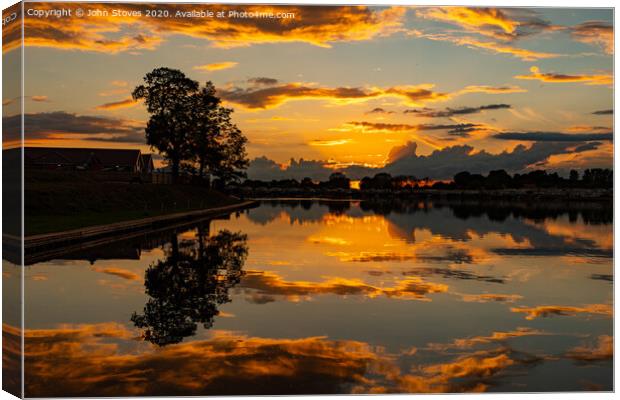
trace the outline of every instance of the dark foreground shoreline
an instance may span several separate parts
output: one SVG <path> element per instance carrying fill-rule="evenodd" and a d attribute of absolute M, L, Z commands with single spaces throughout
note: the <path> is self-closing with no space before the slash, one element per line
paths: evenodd
<path fill-rule="evenodd" d="M 138 235 L 142 235 L 146 232 L 154 232 L 162 229 L 166 230 L 195 223 L 202 220 L 222 217 L 231 213 L 254 207 L 259 203 L 255 201 L 241 201 L 235 204 L 224 206 L 171 214 L 88 227 L 66 231 L 27 236 L 23 238 L 25 261 L 27 265 L 42 259 L 49 258 L 56 254 L 88 248 L 122 240 Z M 6 255 L 10 259 L 19 260 L 20 238 L 9 234 L 3 234 L 3 244 Z"/>

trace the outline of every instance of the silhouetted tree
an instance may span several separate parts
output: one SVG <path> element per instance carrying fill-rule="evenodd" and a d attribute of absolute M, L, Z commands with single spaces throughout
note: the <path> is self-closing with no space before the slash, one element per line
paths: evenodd
<path fill-rule="evenodd" d="M 360 190 L 391 190 L 393 187 L 392 176 L 387 173 L 378 173 L 372 178 L 366 177 L 361 180 L 360 185 Z"/>
<path fill-rule="evenodd" d="M 234 110 L 220 106 L 221 101 L 216 95 L 216 90 L 211 82 L 207 82 L 204 87 L 200 87 L 199 83 L 186 77 L 181 71 L 167 68 L 157 68 L 144 76 L 144 84 L 136 87 L 132 95 L 135 100 L 143 99 L 151 115 L 146 128 L 147 143 L 158 150 L 171 164 L 173 180 L 177 179 L 181 167 L 188 172 L 195 173 L 202 178 L 208 172 L 219 180 L 222 186 L 245 176 L 245 170 L 249 164 L 245 147 L 247 139 L 232 121 L 231 115 Z"/>
<path fill-rule="evenodd" d="M 463 171 L 458 173 L 454 176 L 453 180 L 457 186 L 457 187 L 462 188 L 467 187 L 469 183 L 471 175 L 468 171 Z"/>
<path fill-rule="evenodd" d="M 144 100 L 150 117 L 146 127 L 146 140 L 149 145 L 158 150 L 171 165 L 173 180 L 177 181 L 181 161 L 190 158 L 191 147 L 188 138 L 188 134 L 191 130 L 192 124 L 190 113 L 192 106 L 192 95 L 196 94 L 199 89 L 199 83 L 188 78 L 179 70 L 162 67 L 147 73 L 144 78 L 144 84 L 136 87 L 132 94 L 133 100 Z"/>
<path fill-rule="evenodd" d="M 301 187 L 307 189 L 311 188 L 315 188 L 317 186 L 311 178 L 307 177 L 303 178 L 300 184 Z"/>
<path fill-rule="evenodd" d="M 598 188 L 613 188 L 613 171 L 610 169 L 606 169 L 596 168 L 594 169 L 587 169 L 584 171 L 582 180 L 584 185 L 587 187 Z"/>
<path fill-rule="evenodd" d="M 209 81 L 195 93 L 191 97 L 192 106 L 189 111 L 192 122 L 188 136 L 190 143 L 192 155 L 192 161 L 196 163 L 195 170 L 199 177 L 203 178 L 207 168 L 208 158 L 216 146 L 216 137 L 218 132 L 217 115 L 217 110 L 221 100 L 215 94 L 216 90 L 212 83 Z"/>
<path fill-rule="evenodd" d="M 473 174 L 467 171 L 460 172 L 455 175 L 452 182 L 431 181 L 428 177 L 420 180 L 412 176 L 401 175 L 394 177 L 387 173 L 378 173 L 372 178 L 367 176 L 361 179 L 359 187 L 363 191 L 369 191 L 373 190 L 406 192 L 417 187 L 447 190 L 459 189 L 480 190 L 486 189 L 531 188 L 564 188 L 568 187 L 613 188 L 613 170 L 600 168 L 584 170 L 583 178 L 579 181 L 579 173 L 575 170 L 571 171 L 568 179 L 562 177 L 556 172 L 550 173 L 544 170 L 536 170 L 521 174 L 517 173 L 512 176 L 504 170 L 494 170 L 489 172 L 487 176 L 480 174 Z M 304 178 L 301 184 L 291 179 L 270 182 L 246 181 L 244 185 L 250 187 L 259 187 L 263 186 L 283 188 L 320 188 L 324 189 L 339 188 L 349 188 L 350 182 L 343 173 L 338 172 L 331 174 L 328 181 L 316 184 L 309 178 Z"/>
<path fill-rule="evenodd" d="M 345 189 L 349 189 L 350 187 L 350 179 L 346 177 L 346 175 L 340 172 L 333 172 L 329 177 L 328 183 L 328 187 L 336 189 L 336 188 Z"/>
<path fill-rule="evenodd" d="M 495 171 L 490 171 L 484 185 L 488 188 L 497 189 L 509 188 L 512 184 L 512 179 L 510 175 L 504 170 L 493 170 Z"/>
<path fill-rule="evenodd" d="M 478 189 L 482 188 L 485 182 L 485 178 L 479 174 L 472 174 L 466 171 L 458 173 L 453 178 L 455 183 L 458 188 L 465 189 Z"/>
<path fill-rule="evenodd" d="M 181 342 L 184 338 L 195 334 L 199 322 L 206 328 L 212 327 L 214 317 L 219 314 L 218 305 L 229 302 L 229 289 L 238 283 L 243 273 L 242 269 L 248 254 L 247 235 L 222 230 L 217 235 L 209 237 L 200 227 L 196 239 L 187 243 L 179 242 L 176 234 L 172 237 L 170 248 L 166 250 L 165 258 L 150 265 L 145 274 L 145 283 L 146 293 L 149 297 L 142 314 L 133 313 L 131 319 L 135 326 L 144 330 L 144 339 L 160 346 Z"/>
<path fill-rule="evenodd" d="M 572 169 L 569 173 L 569 180 L 571 184 L 571 186 L 576 186 L 579 180 L 579 172 L 576 170 Z"/>
<path fill-rule="evenodd" d="M 190 137 L 198 165 L 198 170 L 201 177 L 207 171 L 221 181 L 223 186 L 232 181 L 236 181 L 246 176 L 245 171 L 249 164 L 245 147 L 247 139 L 232 121 L 231 115 L 234 110 L 217 105 L 209 109 L 209 99 L 214 89 L 209 81 L 207 87 L 203 89 L 204 93 L 199 96 L 205 98 L 201 103 L 199 99 L 198 104 L 205 103 L 204 112 L 198 115 L 193 133 Z"/>

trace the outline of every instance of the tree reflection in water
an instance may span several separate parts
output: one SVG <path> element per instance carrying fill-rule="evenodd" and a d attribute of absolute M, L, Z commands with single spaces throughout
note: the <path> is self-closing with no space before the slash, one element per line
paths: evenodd
<path fill-rule="evenodd" d="M 177 235 L 173 235 L 169 247 L 165 252 L 165 258 L 150 265 L 145 274 L 145 284 L 146 294 L 150 297 L 144 307 L 143 314 L 133 313 L 131 319 L 136 327 L 143 329 L 144 338 L 154 344 L 161 346 L 182 342 L 185 337 L 194 335 L 200 322 L 207 329 L 212 326 L 214 317 L 218 315 L 218 305 L 230 302 L 229 289 L 239 283 L 243 273 L 242 269 L 248 254 L 247 235 L 223 230 L 219 231 L 217 235 L 209 236 L 208 231 L 199 226 L 195 239 L 179 242 Z"/>

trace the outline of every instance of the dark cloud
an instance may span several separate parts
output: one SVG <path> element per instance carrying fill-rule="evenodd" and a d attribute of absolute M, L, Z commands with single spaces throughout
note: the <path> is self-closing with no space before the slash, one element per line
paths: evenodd
<path fill-rule="evenodd" d="M 504 284 L 506 279 L 502 277 L 496 277 L 479 274 L 465 270 L 461 270 L 452 268 L 419 268 L 414 270 L 401 272 L 404 275 L 432 276 L 437 275 L 447 279 L 468 280 L 480 281 L 482 282 Z"/>
<path fill-rule="evenodd" d="M 574 150 L 575 153 L 578 153 L 586 151 L 595 150 L 603 143 L 600 142 L 590 142 L 577 146 Z"/>
<path fill-rule="evenodd" d="M 577 74 L 571 75 L 553 72 L 544 73 L 536 66 L 531 66 L 529 75 L 517 75 L 513 78 L 527 80 L 537 80 L 542 82 L 555 83 L 582 83 L 586 85 L 611 85 L 613 80 L 611 73 L 595 74 Z"/>
<path fill-rule="evenodd" d="M 291 159 L 289 165 L 283 168 L 278 163 L 263 156 L 254 159 L 250 163 L 247 173 L 250 179 L 266 180 L 279 179 L 289 179 L 291 178 L 300 180 L 306 177 L 319 180 L 326 180 L 333 171 L 333 170 L 327 167 L 330 164 L 326 161 L 298 159 L 300 160 Z"/>
<path fill-rule="evenodd" d="M 354 121 L 355 122 L 348 122 L 347 125 L 364 128 L 365 132 L 397 132 L 414 130 L 417 131 L 424 131 L 445 130 L 452 134 L 457 134 L 474 130 L 481 127 L 482 125 L 470 123 L 448 124 L 419 124 L 415 125 L 405 124 L 378 123 L 362 121 L 358 122 Z"/>
<path fill-rule="evenodd" d="M 251 161 L 248 173 L 250 179 L 270 180 L 275 179 L 295 179 L 300 180 L 306 177 L 322 180 L 326 180 L 333 171 L 342 171 L 353 179 L 360 179 L 366 176 L 372 176 L 380 172 L 385 172 L 395 175 L 410 175 L 428 177 L 432 179 L 451 179 L 456 173 L 466 170 L 472 173 L 487 173 L 492 170 L 504 169 L 510 173 L 522 172 L 532 165 L 546 161 L 551 156 L 595 149 L 601 144 L 596 142 L 583 143 L 583 138 L 581 143 L 573 141 L 536 141 L 530 147 L 520 144 L 511 151 L 504 151 L 500 153 L 490 153 L 484 150 L 476 151 L 472 146 L 464 145 L 451 146 L 435 151 L 428 155 L 417 155 L 417 142 L 408 142 L 404 145 L 396 147 L 390 153 L 389 162 L 384 168 L 375 168 L 360 166 L 353 166 L 338 168 L 331 162 L 320 160 L 292 160 L 289 165 L 283 167 L 274 161 L 264 157 L 257 158 Z M 445 124 L 442 129 L 446 129 Z"/>
<path fill-rule="evenodd" d="M 377 107 L 365 113 L 368 114 L 393 114 L 396 112 L 392 111 L 389 111 L 385 109 L 380 107 Z"/>
<path fill-rule="evenodd" d="M 445 110 L 436 110 L 428 108 L 418 109 L 409 109 L 404 111 L 405 114 L 414 114 L 421 117 L 436 118 L 450 117 L 460 115 L 476 114 L 486 110 L 508 109 L 512 107 L 507 104 L 491 104 L 477 107 L 446 108 Z"/>
<path fill-rule="evenodd" d="M 360 99 L 377 97 L 378 93 L 361 88 L 335 87 L 337 88 L 317 87 L 305 84 L 290 83 L 275 86 L 263 87 L 251 87 L 245 88 L 237 87 L 229 89 L 224 89 L 217 91 L 224 100 L 244 106 L 251 109 L 275 107 L 291 99 L 338 99 L 342 100 L 351 99 Z"/>
<path fill-rule="evenodd" d="M 253 77 L 255 78 L 250 78 L 246 81 L 251 84 L 265 86 L 272 86 L 278 84 L 279 82 L 277 79 L 264 77 Z"/>
<path fill-rule="evenodd" d="M 572 133 L 550 132 L 504 132 L 493 135 L 492 137 L 497 139 L 506 140 L 530 141 L 543 142 L 583 142 L 590 141 L 613 140 L 613 133 Z"/>
<path fill-rule="evenodd" d="M 613 109 L 609 109 L 605 110 L 600 110 L 592 112 L 592 114 L 597 115 L 613 115 L 614 113 Z"/>
<path fill-rule="evenodd" d="M 590 279 L 595 280 L 599 280 L 606 281 L 612 283 L 613 283 L 613 275 L 611 274 L 591 274 Z"/>
<path fill-rule="evenodd" d="M 440 92 L 434 90 L 434 84 L 429 84 L 383 87 L 328 87 L 310 83 L 298 82 L 280 83 L 269 86 L 259 85 L 246 82 L 242 85 L 233 86 L 217 91 L 224 100 L 252 109 L 264 109 L 276 107 L 290 100 L 327 100 L 337 104 L 344 104 L 387 97 L 400 99 L 403 103 L 413 107 L 417 106 L 422 102 L 431 102 L 446 101 L 458 96 L 475 93 L 497 94 L 520 93 L 526 91 L 518 86 L 497 86 L 471 85 L 454 92 Z"/>
<path fill-rule="evenodd" d="M 350 126 L 364 128 L 365 131 L 370 132 L 370 131 L 375 132 L 396 132 L 407 131 L 416 129 L 416 125 L 404 124 L 382 123 L 378 123 L 362 121 L 353 121 L 346 124 Z"/>
<path fill-rule="evenodd" d="M 607 249 L 573 247 L 570 247 L 565 245 L 561 247 L 551 247 L 547 248 L 543 247 L 531 248 L 499 248 L 491 249 L 494 253 L 505 256 L 524 256 L 549 257 L 572 256 L 582 257 L 603 258 L 609 259 L 613 258 L 613 250 Z"/>
<path fill-rule="evenodd" d="M 84 138 L 85 140 L 101 142 L 116 143 L 124 143 L 141 144 L 145 144 L 146 142 L 144 130 L 140 130 L 140 132 L 130 135 L 121 135 L 110 137 L 92 137 Z M 159 159 L 163 160 L 163 156 Z"/>
<path fill-rule="evenodd" d="M 87 135 L 108 134 L 108 138 L 94 136 L 88 139 L 96 140 L 144 143 L 144 127 L 134 121 L 97 116 L 79 115 L 62 111 L 55 112 L 33 113 L 24 114 L 24 131 L 26 140 L 37 139 L 49 139 L 58 134 L 76 134 Z M 3 118 L 3 129 L 6 135 L 11 138 L 19 138 L 21 126 L 21 115 L 14 115 Z"/>
<path fill-rule="evenodd" d="M 457 134 L 461 132 L 468 132 L 476 129 L 481 127 L 481 125 L 472 123 L 460 123 L 458 124 L 442 124 L 438 125 L 430 124 L 423 124 L 417 125 L 417 129 L 422 131 L 427 130 L 448 130 L 448 133 L 455 133 Z"/>
<path fill-rule="evenodd" d="M 448 131 L 448 134 L 454 136 L 462 137 L 467 138 L 465 137 L 470 137 L 470 133 L 478 130 L 479 125 L 471 124 L 460 124 L 462 125 Z"/>
<path fill-rule="evenodd" d="M 574 151 L 570 143 L 552 142 L 536 142 L 529 148 L 524 145 L 518 145 L 511 151 L 504 151 L 500 153 L 493 154 L 483 150 L 475 153 L 473 147 L 466 145 L 460 145 L 448 147 L 435 151 L 428 156 L 416 155 L 417 144 L 413 142 L 408 142 L 406 151 L 402 151 L 405 156 L 394 161 L 385 167 L 385 171 L 395 175 L 405 174 L 403 175 L 427 176 L 432 179 L 447 179 L 453 177 L 456 173 L 465 170 L 475 173 L 486 173 L 491 170 L 504 169 L 511 172 L 518 172 L 524 170 L 530 165 L 546 160 L 552 155 L 563 154 Z"/>
<path fill-rule="evenodd" d="M 553 316 L 574 316 L 581 314 L 601 315 L 612 318 L 613 314 L 613 310 L 611 305 L 607 304 L 589 304 L 582 306 L 547 305 L 528 307 L 526 306 L 510 308 L 511 312 L 526 314 L 525 318 L 528 320 L 533 320 L 540 317 L 545 318 Z"/>

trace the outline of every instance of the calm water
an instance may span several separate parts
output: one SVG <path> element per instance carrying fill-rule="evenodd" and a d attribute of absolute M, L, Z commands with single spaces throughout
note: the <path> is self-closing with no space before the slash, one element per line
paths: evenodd
<path fill-rule="evenodd" d="M 270 202 L 227 219 L 208 221 L 172 231 L 158 232 L 26 267 L 26 396 L 61 396 L 343 393 L 504 391 L 612 390 L 612 345 L 613 247 L 611 210 L 591 208 L 566 212 L 520 206 L 440 205 L 432 204 L 294 201 Z"/>

